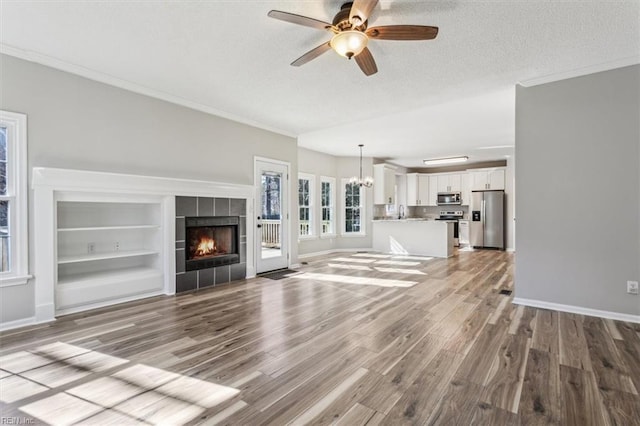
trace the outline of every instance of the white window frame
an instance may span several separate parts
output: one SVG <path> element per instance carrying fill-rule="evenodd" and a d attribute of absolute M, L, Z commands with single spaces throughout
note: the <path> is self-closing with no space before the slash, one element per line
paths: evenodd
<path fill-rule="evenodd" d="M 319 219 L 320 223 L 319 227 L 320 231 L 320 238 L 328 238 L 335 237 L 337 232 L 336 229 L 337 225 L 336 214 L 336 179 L 332 177 L 321 176 L 320 181 L 321 182 L 320 189 L 320 212 Z M 324 234 L 322 225 L 323 217 L 323 211 L 324 207 L 322 204 L 322 184 L 327 182 L 330 186 L 331 191 L 330 198 L 330 206 L 329 206 L 331 221 L 331 232 L 325 233 Z"/>
<path fill-rule="evenodd" d="M 341 178 L 341 199 L 342 205 L 341 236 L 346 237 L 361 237 L 366 235 L 365 222 L 366 224 L 365 215 L 365 208 L 366 204 L 365 193 L 366 193 L 365 188 L 361 186 L 359 189 L 360 193 L 360 227 L 360 231 L 356 232 L 346 232 L 346 186 L 349 182 L 349 179 L 345 178 Z"/>
<path fill-rule="evenodd" d="M 313 239 L 317 238 L 315 223 L 315 214 L 314 214 L 316 191 L 315 190 L 315 176 L 311 174 L 305 173 L 298 173 L 298 189 L 299 187 L 299 180 L 308 180 L 309 182 L 309 233 L 308 235 L 300 235 L 300 209 L 299 200 L 298 203 L 297 215 L 298 217 L 298 240 L 304 240 Z M 298 191 L 298 201 L 299 199 L 299 189 Z"/>
<path fill-rule="evenodd" d="M 9 271 L 0 272 L 0 287 L 5 287 L 26 284 L 31 277 L 28 272 L 28 219 L 27 200 L 28 196 L 27 179 L 27 115 L 0 110 L 0 126 L 7 128 L 7 195 L 0 195 L 0 200 L 10 201 L 8 210 L 10 239 L 9 248 Z"/>

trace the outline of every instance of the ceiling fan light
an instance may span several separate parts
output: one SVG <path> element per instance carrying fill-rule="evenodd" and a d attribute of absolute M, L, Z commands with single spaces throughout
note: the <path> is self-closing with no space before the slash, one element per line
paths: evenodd
<path fill-rule="evenodd" d="M 334 51 L 344 57 L 349 58 L 356 56 L 366 48 L 368 41 L 367 35 L 360 31 L 354 30 L 348 30 L 337 33 L 331 40 L 330 44 Z"/>
<path fill-rule="evenodd" d="M 434 159 L 428 159 L 422 161 L 426 165 L 434 165 L 451 164 L 460 163 L 468 161 L 468 156 L 461 156 L 457 157 L 442 158 Z"/>

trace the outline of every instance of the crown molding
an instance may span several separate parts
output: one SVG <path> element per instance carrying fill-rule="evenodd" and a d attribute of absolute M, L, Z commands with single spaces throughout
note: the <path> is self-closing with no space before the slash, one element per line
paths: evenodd
<path fill-rule="evenodd" d="M 517 83 L 524 87 L 531 87 L 567 79 L 615 69 L 633 65 L 640 64 L 640 56 L 632 56 L 612 61 L 592 65 L 585 67 L 569 70 L 521 81 Z"/>
<path fill-rule="evenodd" d="M 0 43 L 0 53 L 27 61 L 36 63 L 85 78 L 153 98 L 230 120 L 236 122 L 286 136 L 296 138 L 296 134 L 230 113 L 159 90 L 145 86 L 88 68 L 74 64 L 43 54 L 18 48 L 4 43 Z"/>

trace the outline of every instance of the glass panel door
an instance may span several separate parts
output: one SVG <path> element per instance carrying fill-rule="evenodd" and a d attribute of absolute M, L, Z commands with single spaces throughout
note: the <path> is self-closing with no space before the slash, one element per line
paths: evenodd
<path fill-rule="evenodd" d="M 257 198 L 259 204 L 256 209 L 257 217 L 256 247 L 257 251 L 257 272 L 259 273 L 288 267 L 289 252 L 288 247 L 288 199 L 287 195 L 288 181 L 288 169 L 287 165 L 260 160 L 256 160 L 256 186 L 259 192 Z"/>

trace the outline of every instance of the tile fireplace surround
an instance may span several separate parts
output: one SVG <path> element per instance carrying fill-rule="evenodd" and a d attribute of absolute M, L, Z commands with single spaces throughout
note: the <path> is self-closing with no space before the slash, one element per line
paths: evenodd
<path fill-rule="evenodd" d="M 247 269 L 246 256 L 247 252 L 246 233 L 246 200 L 240 199 L 201 197 L 194 197 L 176 196 L 176 228 L 175 232 L 176 238 L 176 293 L 201 289 L 245 278 Z M 240 216 L 239 232 L 240 263 L 191 271 L 185 271 L 185 217 L 214 217 L 217 216 Z"/>

